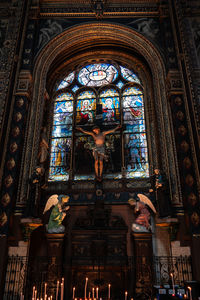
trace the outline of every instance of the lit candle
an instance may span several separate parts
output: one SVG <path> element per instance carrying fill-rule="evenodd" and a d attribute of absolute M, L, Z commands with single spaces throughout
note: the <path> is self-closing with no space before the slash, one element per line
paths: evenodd
<path fill-rule="evenodd" d="M 108 299 L 110 299 L 110 290 L 111 284 L 108 284 Z"/>
<path fill-rule="evenodd" d="M 90 293 L 91 295 L 90 291 L 89 294 L 88 299 L 90 299 Z"/>
<path fill-rule="evenodd" d="M 57 281 L 56 295 L 56 300 L 58 300 L 58 296 L 59 288 L 59 281 Z"/>
<path fill-rule="evenodd" d="M 99 288 L 97 286 L 96 291 L 96 299 L 98 299 L 98 290 Z"/>
<path fill-rule="evenodd" d="M 37 290 L 35 290 L 35 298 L 34 299 L 36 300 L 37 292 Z"/>
<path fill-rule="evenodd" d="M 75 287 L 73 287 L 73 299 L 75 299 Z"/>
<path fill-rule="evenodd" d="M 46 300 L 47 296 L 46 293 L 47 287 L 47 283 L 45 283 L 44 288 L 44 299 Z"/>
<path fill-rule="evenodd" d="M 93 300 L 94 300 L 94 288 L 92 288 L 92 296 Z"/>
<path fill-rule="evenodd" d="M 33 286 L 32 299 L 34 299 L 35 293 L 35 286 Z"/>
<path fill-rule="evenodd" d="M 128 293 L 129 292 L 125 291 L 125 300 L 127 300 L 127 297 Z"/>
<path fill-rule="evenodd" d="M 63 293 L 64 295 L 63 291 L 64 293 L 63 286 L 64 288 L 63 283 L 63 281 L 61 284 L 61 295 L 60 299 L 63 300 Z"/>
<path fill-rule="evenodd" d="M 84 297 L 86 300 L 87 288 L 88 278 L 86 276 L 85 287 L 85 292 Z"/>
<path fill-rule="evenodd" d="M 184 299 L 188 298 L 187 297 L 186 293 L 185 295 L 184 293 Z"/>
<path fill-rule="evenodd" d="M 51 294 L 50 299 L 51 300 L 52 300 L 52 296 L 53 297 Z"/>
<path fill-rule="evenodd" d="M 172 282 L 173 294 L 175 294 L 175 290 L 174 281 L 173 273 L 170 273 L 171 279 L 172 277 Z"/>
<path fill-rule="evenodd" d="M 192 289 L 189 285 L 187 288 L 188 288 L 190 296 L 190 300 L 192 300 Z"/>

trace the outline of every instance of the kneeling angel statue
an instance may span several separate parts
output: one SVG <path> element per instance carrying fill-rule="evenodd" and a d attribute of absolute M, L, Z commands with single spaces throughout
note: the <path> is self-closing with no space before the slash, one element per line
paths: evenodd
<path fill-rule="evenodd" d="M 137 214 L 137 216 L 134 223 L 132 225 L 132 231 L 137 232 L 150 232 L 151 230 L 150 220 L 151 212 L 150 214 L 149 207 L 155 214 L 156 212 L 156 210 L 149 198 L 142 194 L 137 194 L 137 196 L 139 199 L 140 200 L 136 200 L 132 198 L 129 199 L 128 202 L 131 206 L 135 206 L 134 211 L 135 214 Z"/>
<path fill-rule="evenodd" d="M 52 208 L 52 206 L 54 206 L 51 212 L 48 223 L 46 226 L 47 232 L 50 233 L 61 233 L 65 231 L 65 226 L 61 224 L 66 215 L 67 210 L 69 210 L 70 206 L 66 206 L 66 204 L 69 200 L 69 196 L 65 195 L 59 195 L 55 194 L 51 196 L 48 199 L 45 207 L 43 213 L 44 214 Z"/>

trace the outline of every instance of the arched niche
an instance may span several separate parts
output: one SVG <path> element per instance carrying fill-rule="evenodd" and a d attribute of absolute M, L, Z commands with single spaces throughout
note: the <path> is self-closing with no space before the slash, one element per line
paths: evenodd
<path fill-rule="evenodd" d="M 98 23 L 96 22 L 72 27 L 60 34 L 50 41 L 41 51 L 38 55 L 35 61 L 33 75 L 33 91 L 30 112 L 29 125 L 27 128 L 27 135 L 24 154 L 23 168 L 21 174 L 20 199 L 23 199 L 27 192 L 27 181 L 36 165 L 40 133 L 43 119 L 44 101 L 45 90 L 47 89 L 51 98 L 52 87 L 58 78 L 61 78 L 65 71 L 86 62 L 90 62 L 94 59 L 104 59 L 117 60 L 133 69 L 136 68 L 144 83 L 145 87 L 145 108 L 147 120 L 148 133 L 148 140 L 151 171 L 157 166 L 162 168 L 169 180 L 171 197 L 174 205 L 181 206 L 181 198 L 173 136 L 171 131 L 170 120 L 165 84 L 166 78 L 166 73 L 163 60 L 157 48 L 148 40 L 143 36 L 130 28 L 116 24 L 104 23 Z M 49 110 L 53 109 L 50 103 Z"/>

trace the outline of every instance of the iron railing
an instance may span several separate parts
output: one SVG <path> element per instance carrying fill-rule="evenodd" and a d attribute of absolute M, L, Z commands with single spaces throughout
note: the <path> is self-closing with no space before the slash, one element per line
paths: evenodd
<path fill-rule="evenodd" d="M 153 259 L 142 257 L 127 257 L 127 259 L 115 259 L 115 265 L 112 264 L 112 258 L 108 259 L 109 258 L 90 259 L 88 266 L 91 272 L 91 264 L 93 264 L 93 268 L 96 268 L 103 272 L 113 266 L 117 265 L 123 267 L 132 278 L 134 278 L 130 284 L 133 284 L 135 289 L 137 288 L 137 277 L 142 278 L 152 278 L 151 286 L 148 289 L 152 289 L 154 285 L 161 286 L 167 284 L 171 285 L 171 278 L 170 273 L 173 274 L 175 285 L 184 286 L 184 283 L 192 280 L 191 257 L 187 256 L 172 257 L 160 256 L 154 256 Z M 49 275 L 48 272 L 51 272 L 51 267 L 57 275 L 62 270 L 68 269 L 69 271 L 73 268 L 78 266 L 72 258 L 67 258 L 65 263 L 59 263 L 59 258 L 57 264 L 52 264 L 52 258 L 50 262 L 48 257 L 37 257 L 32 260 L 28 257 L 14 256 L 10 256 L 8 259 L 7 269 L 5 283 L 4 295 L 3 300 L 21 300 L 20 296 L 21 294 L 26 295 L 24 299 L 29 300 L 29 295 L 33 285 L 37 286 L 38 294 L 43 295 L 44 289 L 44 282 L 48 280 Z M 55 281 L 53 290 L 55 295 L 56 289 L 56 283 Z M 86 267 L 87 258 L 83 267 Z M 74 285 L 72 281 L 70 285 Z"/>

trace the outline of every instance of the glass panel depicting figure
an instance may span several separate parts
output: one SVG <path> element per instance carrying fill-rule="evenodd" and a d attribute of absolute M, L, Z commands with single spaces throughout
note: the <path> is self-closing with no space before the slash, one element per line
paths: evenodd
<path fill-rule="evenodd" d="M 70 167 L 71 144 L 71 138 L 60 138 L 58 139 L 52 139 L 52 143 L 51 148 L 52 148 L 50 158 L 50 164 L 49 181 L 57 181 L 68 180 L 69 176 L 68 172 Z"/>
<path fill-rule="evenodd" d="M 147 146 L 145 127 L 144 112 L 143 97 L 142 90 L 138 87 L 129 87 L 124 90 L 122 99 L 123 107 L 123 121 L 125 126 L 124 133 L 124 137 L 125 145 L 124 143 L 125 155 L 125 167 L 127 172 L 126 176 L 129 178 L 140 177 L 148 177 L 149 175 L 148 163 Z"/>
<path fill-rule="evenodd" d="M 72 94 L 68 93 L 63 93 L 56 97 L 54 108 L 54 114 L 52 132 L 51 152 L 50 159 L 50 164 L 49 181 L 55 181 L 64 180 L 68 179 L 68 171 L 70 167 L 71 138 L 72 132 L 73 108 L 73 98 Z"/>
<path fill-rule="evenodd" d="M 110 64 L 104 63 L 99 63 L 95 64 L 92 64 L 88 65 L 81 69 L 78 75 L 78 80 L 82 85 L 91 86 L 100 86 L 108 84 L 112 82 L 117 78 L 118 74 L 116 67 Z"/>
<path fill-rule="evenodd" d="M 94 92 L 90 90 L 82 92 L 81 92 L 77 98 L 77 109 L 76 120 L 76 124 L 80 125 L 93 124 L 95 120 L 96 102 L 96 97 Z"/>
<path fill-rule="evenodd" d="M 75 77 L 75 72 L 71 72 L 68 76 L 61 81 L 56 90 L 59 90 L 69 86 L 73 81 Z"/>
<path fill-rule="evenodd" d="M 119 94 L 116 90 L 112 88 L 113 89 L 107 89 L 102 92 L 101 92 L 99 101 L 102 106 L 102 112 L 103 124 L 106 125 L 119 124 L 120 120 L 120 109 Z"/>
<path fill-rule="evenodd" d="M 121 74 L 123 78 L 130 82 L 134 82 L 140 84 L 141 84 L 141 82 L 135 73 L 127 68 L 126 68 L 122 66 L 120 66 Z"/>

